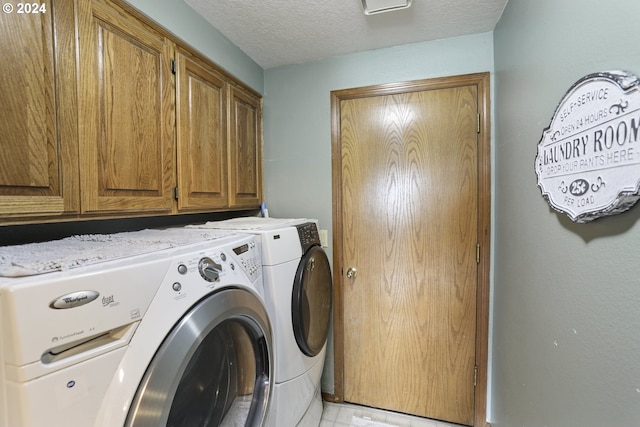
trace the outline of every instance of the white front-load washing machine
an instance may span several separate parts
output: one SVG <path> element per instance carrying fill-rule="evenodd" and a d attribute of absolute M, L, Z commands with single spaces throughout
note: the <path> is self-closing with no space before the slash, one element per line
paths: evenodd
<path fill-rule="evenodd" d="M 267 425 L 273 427 L 318 426 L 322 415 L 321 384 L 332 305 L 332 279 L 329 261 L 320 243 L 316 220 L 245 217 L 204 224 L 199 227 L 247 232 L 256 234 L 261 247 L 266 304 L 273 323 L 276 348 L 275 379 L 273 398 Z"/>
<path fill-rule="evenodd" d="M 274 346 L 271 322 L 264 303 L 260 251 L 255 236 L 229 233 L 212 241 L 190 244 L 150 253 L 129 256 L 63 271 L 22 278 L 0 278 L 0 427 L 10 427 L 223 426 L 259 426 L 264 424 L 274 384 Z"/>

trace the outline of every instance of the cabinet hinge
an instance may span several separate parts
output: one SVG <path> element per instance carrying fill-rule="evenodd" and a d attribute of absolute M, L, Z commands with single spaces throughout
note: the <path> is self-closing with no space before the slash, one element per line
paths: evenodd
<path fill-rule="evenodd" d="M 477 366 L 474 366 L 474 387 L 478 386 L 477 385 L 477 380 L 478 370 Z"/>
<path fill-rule="evenodd" d="M 480 243 L 476 244 L 476 261 L 478 265 L 480 261 Z"/>
<path fill-rule="evenodd" d="M 171 70 L 172 74 L 176 75 L 176 63 L 174 59 L 172 59 L 171 62 Z"/>
<path fill-rule="evenodd" d="M 480 133 L 480 115 L 478 112 L 477 117 L 477 133 Z"/>
<path fill-rule="evenodd" d="M 179 190 L 177 186 L 175 188 L 174 186 L 173 192 L 173 196 L 175 200 L 178 200 L 179 196 Z"/>

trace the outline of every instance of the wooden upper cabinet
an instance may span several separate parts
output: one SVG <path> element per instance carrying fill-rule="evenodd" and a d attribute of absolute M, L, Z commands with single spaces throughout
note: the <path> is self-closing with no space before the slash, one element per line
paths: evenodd
<path fill-rule="evenodd" d="M 78 18 L 80 70 L 80 170 L 83 213 L 138 212 L 163 214 L 172 211 L 175 165 L 175 118 L 173 76 L 171 71 L 172 47 L 163 35 L 106 0 L 80 1 Z"/>
<path fill-rule="evenodd" d="M 229 201 L 230 207 L 240 208 L 247 207 L 257 207 L 262 201 L 263 196 L 262 179 L 263 175 L 262 168 L 262 110 L 261 99 L 232 86 L 230 90 L 229 123 L 229 165 L 230 171 L 229 175 L 230 181 Z"/>
<path fill-rule="evenodd" d="M 77 162 L 78 156 L 75 56 L 74 13 L 73 0 L 57 0 L 54 8 L 51 1 L 42 1 L 46 12 L 35 14 L 0 13 L 0 56 L 3 68 L 0 78 L 0 93 L 2 97 L 0 104 L 0 223 L 8 221 L 20 221 L 34 216 L 55 215 L 77 212 L 79 207 L 78 174 Z"/>
<path fill-rule="evenodd" d="M 4 66 L 0 83 L 0 225 L 31 222 L 184 213 L 257 208 L 262 200 L 262 98 L 122 0 L 43 0 L 46 12 L 35 14 L 0 13 L 0 55 Z"/>
<path fill-rule="evenodd" d="M 176 53 L 177 74 L 176 83 L 177 121 L 177 155 L 178 211 L 217 209 L 228 206 L 227 130 L 226 125 L 227 85 L 221 76 L 207 63 L 179 49 Z"/>

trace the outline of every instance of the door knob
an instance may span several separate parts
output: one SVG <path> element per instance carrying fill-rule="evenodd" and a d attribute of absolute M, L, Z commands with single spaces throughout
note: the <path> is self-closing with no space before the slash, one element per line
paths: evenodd
<path fill-rule="evenodd" d="M 350 278 L 355 278 L 357 275 L 357 271 L 356 267 L 349 267 L 346 274 L 346 277 L 352 279 Z"/>

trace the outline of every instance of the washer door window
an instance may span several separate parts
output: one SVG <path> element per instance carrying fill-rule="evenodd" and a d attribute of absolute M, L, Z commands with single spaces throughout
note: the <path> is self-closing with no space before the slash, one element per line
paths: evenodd
<path fill-rule="evenodd" d="M 266 311 L 258 299 L 247 291 L 236 289 L 227 289 L 205 298 L 184 316 L 167 337 L 154 357 L 133 400 L 125 426 L 139 427 L 236 426 L 257 426 L 262 424 L 266 412 L 272 384 L 271 377 L 271 331 Z"/>
<path fill-rule="evenodd" d="M 319 246 L 312 246 L 303 256 L 297 270 L 293 287 L 292 304 L 292 315 L 294 334 L 299 347 L 307 356 L 314 357 L 322 350 L 327 339 L 332 301 L 332 280 L 329 262 L 323 249 Z"/>

